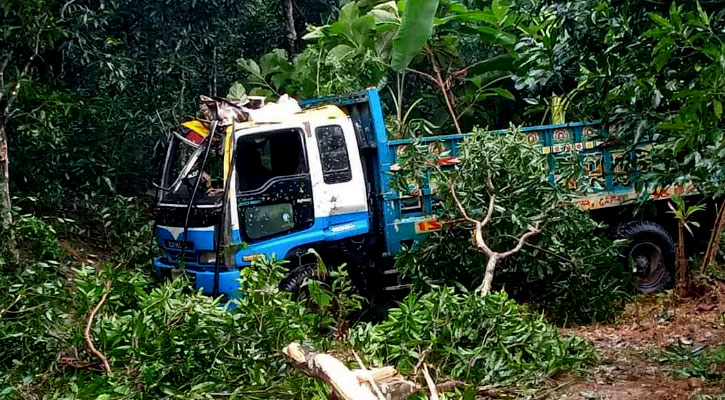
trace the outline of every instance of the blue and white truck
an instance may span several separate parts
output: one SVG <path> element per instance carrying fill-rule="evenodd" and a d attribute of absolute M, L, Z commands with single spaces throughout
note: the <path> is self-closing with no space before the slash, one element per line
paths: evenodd
<path fill-rule="evenodd" d="M 427 233 L 441 229 L 443 224 L 437 218 L 435 189 L 424 187 L 414 196 L 391 189 L 390 183 L 400 148 L 411 143 L 410 139 L 389 140 L 378 90 L 373 88 L 355 94 L 301 101 L 302 110 L 275 122 L 248 122 L 213 131 L 194 147 L 178 136 L 172 136 L 168 144 L 160 185 L 155 211 L 155 235 L 164 254 L 153 262 L 157 275 L 170 276 L 182 268 L 205 293 L 233 297 L 238 292 L 240 271 L 262 256 L 289 260 L 290 274 L 282 283 L 283 288 L 293 291 L 316 266 L 307 250 L 313 248 L 331 265 L 346 263 L 351 276 L 360 290 L 397 291 L 403 287 L 394 269 L 392 260 L 402 247 L 423 239 Z M 646 292 L 662 289 L 671 282 L 674 259 L 673 239 L 663 226 L 621 210 L 641 197 L 635 190 L 633 178 L 637 150 L 616 151 L 605 146 L 606 133 L 595 123 L 569 123 L 558 125 L 523 127 L 529 143 L 538 144 L 549 159 L 551 181 L 556 181 L 557 159 L 576 157 L 584 172 L 581 178 L 598 184 L 587 184 L 588 192 L 578 200 L 580 205 L 612 220 L 631 241 L 628 250 L 629 259 L 640 278 L 640 290 Z M 420 138 L 454 160 L 466 133 Z M 655 189 L 646 195 L 656 200 L 668 198 L 671 194 L 689 194 L 694 188 L 675 186 Z M 206 176 L 201 186 L 199 174 Z"/>

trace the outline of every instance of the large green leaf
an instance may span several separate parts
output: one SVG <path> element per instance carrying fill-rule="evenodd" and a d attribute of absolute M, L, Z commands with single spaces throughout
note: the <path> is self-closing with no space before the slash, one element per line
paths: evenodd
<path fill-rule="evenodd" d="M 415 56 L 419 54 L 432 34 L 433 30 L 435 13 L 439 4 L 439 0 L 408 0 L 405 7 L 402 18 L 401 26 L 393 40 L 393 48 L 391 65 L 394 70 L 401 72 L 407 67 Z"/>
<path fill-rule="evenodd" d="M 339 44 L 333 48 L 329 51 L 326 57 L 326 63 L 330 64 L 342 61 L 355 51 L 354 47 L 344 44 Z"/>
<path fill-rule="evenodd" d="M 512 71 L 515 58 L 513 56 L 506 54 L 495 56 L 479 62 L 473 66 L 469 68 L 469 74 L 477 75 L 487 73 L 493 71 Z"/>

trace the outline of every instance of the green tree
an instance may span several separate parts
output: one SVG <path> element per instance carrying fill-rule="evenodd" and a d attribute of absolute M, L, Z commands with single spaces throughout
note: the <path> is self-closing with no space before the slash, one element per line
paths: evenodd
<path fill-rule="evenodd" d="M 61 19 L 51 3 L 43 0 L 3 2 L 1 8 L 3 17 L 0 23 L 0 78 L 0 220 L 3 229 L 10 229 L 8 234 L 10 251 L 14 254 L 14 242 L 12 234 L 12 209 L 10 187 L 10 153 L 8 147 L 8 132 L 12 133 L 8 128 L 11 119 L 17 114 L 16 102 L 27 82 L 32 79 L 47 52 L 65 35 Z"/>
<path fill-rule="evenodd" d="M 583 0 L 544 7 L 533 21 L 541 21 L 528 27 L 518 46 L 521 54 L 517 78 L 518 87 L 542 99 L 554 94 L 564 95 L 573 114 L 593 119 L 600 118 L 610 127 L 611 139 L 628 149 L 648 142 L 648 151 L 638 155 L 638 165 L 646 166 L 638 182 L 640 189 L 646 192 L 657 186 L 694 183 L 703 195 L 716 198 L 725 194 L 725 142 L 722 99 L 725 88 L 724 12 L 716 3 L 682 2 L 663 3 L 642 1 L 628 2 L 594 1 Z M 713 259 L 725 220 L 721 211 L 704 261 L 705 265 Z"/>

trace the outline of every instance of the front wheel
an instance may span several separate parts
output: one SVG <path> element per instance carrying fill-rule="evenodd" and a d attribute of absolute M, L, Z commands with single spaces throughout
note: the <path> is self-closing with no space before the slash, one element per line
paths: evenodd
<path fill-rule="evenodd" d="M 675 253 L 674 241 L 667 231 L 659 224 L 648 221 L 635 221 L 624 224 L 617 229 L 617 237 L 629 240 L 623 252 L 628 265 L 636 278 L 637 290 L 641 293 L 651 293 L 661 291 L 671 287 L 673 280 Z"/>

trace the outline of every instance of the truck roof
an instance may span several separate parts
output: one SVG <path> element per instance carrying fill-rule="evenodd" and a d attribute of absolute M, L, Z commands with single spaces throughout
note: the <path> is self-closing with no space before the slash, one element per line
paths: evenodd
<path fill-rule="evenodd" d="M 286 125 L 298 125 L 307 122 L 314 122 L 332 120 L 343 118 L 347 118 L 347 114 L 342 109 L 335 105 L 327 105 L 304 110 L 290 114 L 282 111 L 274 114 L 263 115 L 264 118 L 258 118 L 254 120 L 250 120 L 236 125 L 235 133 L 244 135 L 244 131 L 267 126 L 273 130 L 275 126 Z"/>

